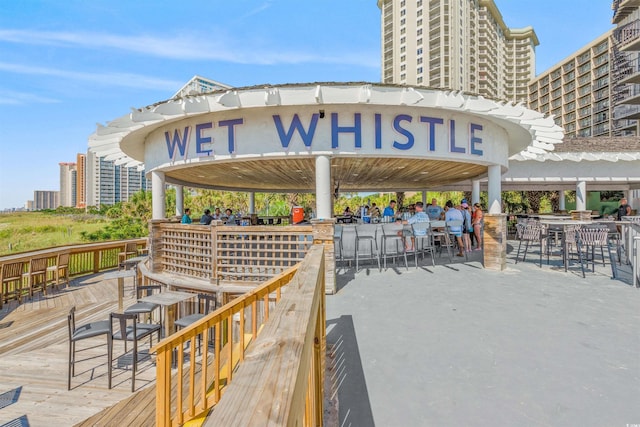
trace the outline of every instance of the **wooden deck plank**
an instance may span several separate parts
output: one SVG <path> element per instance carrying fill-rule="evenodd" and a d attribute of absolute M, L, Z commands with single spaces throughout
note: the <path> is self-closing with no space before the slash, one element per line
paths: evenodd
<path fill-rule="evenodd" d="M 131 396 L 130 387 L 131 376 L 130 365 L 119 365 L 118 360 L 114 361 L 114 389 L 108 390 L 107 381 L 106 340 L 104 336 L 81 341 L 78 345 L 76 375 L 72 380 L 72 389 L 67 391 L 68 338 L 67 325 L 67 314 L 71 306 L 76 306 L 76 323 L 106 319 L 111 311 L 117 311 L 117 281 L 101 281 L 102 274 L 74 279 L 71 286 L 60 290 L 52 290 L 45 296 L 37 294 L 32 301 L 27 300 L 21 305 L 6 303 L 0 311 L 0 324 L 7 325 L 0 329 L 0 394 L 19 388 L 20 392 L 17 401 L 2 408 L 0 412 L 0 425 L 26 415 L 31 426 L 70 426 L 83 421 L 104 409 Z M 148 390 L 155 382 L 155 367 L 150 357 L 140 363 L 136 378 L 137 390 Z M 114 342 L 114 355 L 120 355 L 124 350 L 122 342 Z M 145 425 L 136 414 L 135 425 Z M 151 394 L 155 400 L 155 391 L 151 388 Z M 149 350 L 146 340 L 143 349 Z M 126 294 L 127 301 L 133 300 Z"/>

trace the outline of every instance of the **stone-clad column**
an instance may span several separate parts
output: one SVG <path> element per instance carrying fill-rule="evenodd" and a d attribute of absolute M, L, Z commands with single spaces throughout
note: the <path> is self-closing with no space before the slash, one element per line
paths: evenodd
<path fill-rule="evenodd" d="M 333 238 L 334 234 L 334 227 L 335 219 L 331 218 L 332 219 L 313 219 L 311 222 L 313 229 L 313 234 L 314 244 L 321 244 L 324 246 L 325 266 L 325 294 L 335 294 L 337 291 L 335 272 L 335 259 L 334 242 Z"/>
<path fill-rule="evenodd" d="M 483 254 L 484 258 L 484 267 L 491 270 L 503 271 L 506 267 L 507 228 L 507 220 L 508 216 L 505 214 L 484 214 Z"/>

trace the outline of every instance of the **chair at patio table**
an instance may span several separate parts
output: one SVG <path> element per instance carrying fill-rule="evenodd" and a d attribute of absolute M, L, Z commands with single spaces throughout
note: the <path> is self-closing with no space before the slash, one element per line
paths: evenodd
<path fill-rule="evenodd" d="M 71 380 L 74 375 L 75 377 L 75 365 L 76 361 L 75 357 L 76 353 L 76 342 L 78 341 L 95 337 L 102 335 L 108 335 L 107 340 L 107 344 L 109 344 L 110 340 L 109 336 L 110 332 L 109 322 L 106 320 L 86 323 L 76 327 L 75 316 L 76 307 L 72 306 L 68 314 L 69 353 L 68 366 L 68 390 L 71 390 Z"/>
<path fill-rule="evenodd" d="M 585 248 L 585 256 L 588 269 L 589 253 L 591 254 L 592 270 L 595 273 L 595 248 L 599 246 L 601 254 L 603 266 L 606 265 L 604 254 L 604 248 L 608 249 L 607 250 L 612 270 L 612 278 L 617 279 L 617 273 L 616 264 L 612 254 L 609 239 L 609 232 L 608 227 L 597 224 L 591 225 L 583 225 L 576 233 L 578 252 L 583 277 L 585 277 L 584 262 L 582 249 Z"/>
<path fill-rule="evenodd" d="M 530 221 L 523 227 L 518 250 L 516 256 L 516 264 L 518 263 L 521 247 L 523 242 L 525 242 L 525 250 L 524 250 L 522 262 L 524 262 L 529 248 L 530 244 L 538 244 L 540 248 L 539 254 L 540 256 L 540 267 L 542 267 L 543 245 L 543 226 L 539 222 L 535 221 Z"/>
<path fill-rule="evenodd" d="M 158 343 L 160 340 L 161 328 L 161 324 L 138 323 L 138 314 L 111 313 L 109 322 L 108 349 L 108 357 L 109 361 L 108 370 L 108 388 L 112 389 L 113 347 L 113 340 L 119 340 L 124 341 L 125 351 L 125 355 L 127 352 L 127 342 L 133 342 L 132 357 L 132 376 L 131 391 L 135 392 L 135 377 L 138 361 L 138 342 L 148 336 L 150 340 L 150 348 L 152 345 L 152 335 L 157 332 Z M 116 322 L 116 329 L 113 328 L 114 319 Z"/>

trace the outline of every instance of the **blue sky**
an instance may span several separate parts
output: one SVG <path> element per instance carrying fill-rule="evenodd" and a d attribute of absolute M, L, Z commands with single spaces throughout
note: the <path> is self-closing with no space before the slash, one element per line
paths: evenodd
<path fill-rule="evenodd" d="M 380 13 L 375 0 L 326 0 L 322 1 L 264 0 L 151 1 L 143 0 L 26 0 L 14 1 L 0 0 L 0 209 L 22 206 L 33 197 L 33 190 L 59 190 L 59 162 L 75 161 L 77 152 L 87 152 L 87 137 L 95 131 L 96 123 L 104 123 L 126 114 L 130 107 L 141 107 L 169 98 L 187 81 L 196 74 L 235 86 L 271 83 L 330 81 L 380 81 Z M 533 26 L 541 42 L 536 51 L 538 72 L 542 72 L 611 28 L 611 0 L 495 0 L 509 27 Z"/>

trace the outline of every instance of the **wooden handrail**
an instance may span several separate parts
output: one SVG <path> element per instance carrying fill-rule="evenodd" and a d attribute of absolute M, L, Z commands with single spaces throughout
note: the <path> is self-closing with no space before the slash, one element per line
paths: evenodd
<path fill-rule="evenodd" d="M 59 254 L 70 253 L 69 266 L 69 277 L 97 273 L 103 270 L 111 269 L 118 266 L 118 254 L 123 251 L 127 243 L 136 243 L 139 248 L 145 248 L 147 243 L 147 238 L 139 238 L 137 239 L 123 240 L 62 246 L 8 255 L 0 256 L 0 269 L 5 264 L 16 262 L 23 262 L 23 272 L 28 272 L 31 259 L 44 257 L 48 258 L 48 266 L 54 266 Z"/>
<path fill-rule="evenodd" d="M 324 357 L 324 255 L 322 245 L 314 245 L 301 263 L 272 278 L 253 290 L 232 301 L 195 323 L 163 340 L 150 351 L 157 353 L 156 422 L 158 426 L 180 425 L 197 417 L 203 416 L 215 405 L 233 384 L 232 380 L 241 372 L 239 367 L 246 363 L 246 352 L 256 348 L 254 342 L 269 330 L 267 341 L 275 339 L 284 343 L 301 340 L 298 334 L 290 337 L 288 328 L 276 331 L 279 325 L 292 321 L 280 307 L 282 300 L 292 301 L 299 306 L 295 310 L 295 321 L 304 327 L 304 349 L 301 362 L 296 364 L 305 371 L 303 376 L 302 387 L 313 385 L 314 393 L 309 393 L 298 384 L 301 380 L 297 376 L 287 389 L 297 390 L 303 398 L 303 410 L 305 406 L 304 396 L 313 396 L 314 418 L 322 417 L 322 396 Z M 198 357 L 196 341 L 198 336 L 203 340 L 201 355 Z M 184 357 L 184 346 L 189 341 L 188 359 Z M 213 350 L 208 344 L 213 335 Z M 295 282 L 295 287 L 285 286 Z"/>

